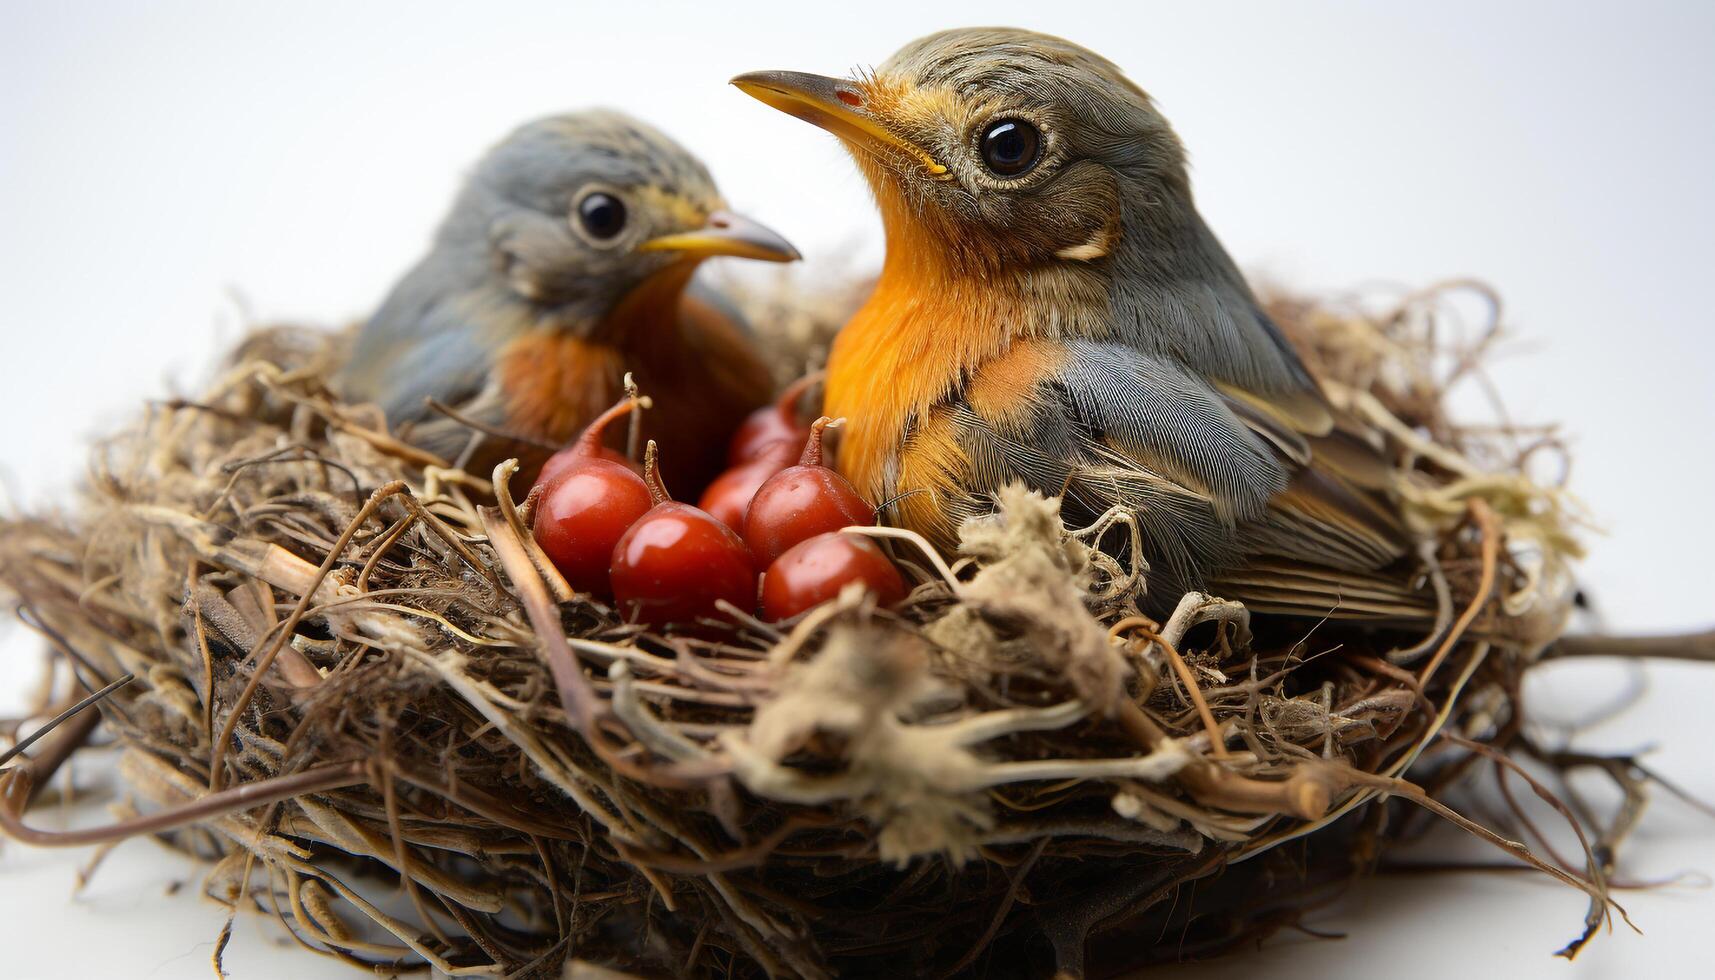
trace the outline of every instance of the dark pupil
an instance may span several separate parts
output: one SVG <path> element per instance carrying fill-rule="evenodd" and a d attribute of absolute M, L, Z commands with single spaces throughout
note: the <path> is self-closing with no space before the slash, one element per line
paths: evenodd
<path fill-rule="evenodd" d="M 1017 175 L 1029 169 L 1035 162 L 1038 152 L 1039 136 L 1035 127 L 1026 122 L 1008 120 L 993 125 L 985 132 L 982 142 L 982 155 L 987 166 L 996 173 L 1005 176 Z"/>
<path fill-rule="evenodd" d="M 579 205 L 579 216 L 584 229 L 593 237 L 600 239 L 612 238 L 624 228 L 627 210 L 622 202 L 609 194 L 597 192 L 584 197 Z"/>

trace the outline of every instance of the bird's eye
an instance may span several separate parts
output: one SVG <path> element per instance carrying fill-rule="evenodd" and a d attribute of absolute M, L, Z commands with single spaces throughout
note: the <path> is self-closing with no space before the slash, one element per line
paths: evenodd
<path fill-rule="evenodd" d="M 597 191 L 584 196 L 577 205 L 578 219 L 585 232 L 593 239 L 604 240 L 617 236 L 625 227 L 627 212 L 624 203 L 618 198 L 608 193 Z"/>
<path fill-rule="evenodd" d="M 1002 177 L 1018 176 L 1030 170 L 1039 159 L 1041 140 L 1038 128 L 1023 120 L 1009 119 L 992 123 L 984 130 L 980 142 L 980 152 L 984 163 L 991 172 Z"/>

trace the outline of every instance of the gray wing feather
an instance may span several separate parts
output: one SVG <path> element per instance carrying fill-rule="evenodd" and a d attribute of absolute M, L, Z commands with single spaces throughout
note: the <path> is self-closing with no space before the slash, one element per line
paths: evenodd
<path fill-rule="evenodd" d="M 427 415 L 426 400 L 432 398 L 445 404 L 458 405 L 475 397 L 487 383 L 488 358 L 467 330 L 448 329 L 423 337 L 410 344 L 401 344 L 387 354 L 387 362 L 379 374 L 377 387 L 368 397 L 381 405 L 390 423 L 395 426 L 419 420 Z"/>
<path fill-rule="evenodd" d="M 1151 356 L 1122 345 L 1085 341 L 1068 342 L 1068 365 L 1038 392 L 1030 420 L 1023 432 L 999 429 L 963 403 L 954 405 L 952 418 L 969 461 L 973 497 L 950 506 L 954 519 L 980 515 L 992 493 L 1009 480 L 1020 480 L 1041 492 L 1064 495 L 1066 517 L 1073 522 L 1090 520 L 1117 504 L 1133 509 L 1145 539 L 1155 588 L 1172 595 L 1202 580 L 1207 570 L 1237 561 L 1235 524 L 1262 518 L 1272 497 L 1288 484 L 1287 464 L 1203 382 L 1172 361 Z"/>
<path fill-rule="evenodd" d="M 423 420 L 428 414 L 424 404 L 429 397 L 448 405 L 468 405 L 486 389 L 496 354 L 505 346 L 504 325 L 517 325 L 516 303 L 482 282 L 463 290 L 449 289 L 448 270 L 432 256 L 406 276 L 359 333 L 347 365 L 336 381 L 345 397 L 380 404 L 392 426 Z"/>
<path fill-rule="evenodd" d="M 1300 416 L 1317 422 L 1320 427 L 1323 402 L 1320 389 L 1282 333 L 1259 304 L 1238 269 L 1201 218 L 1191 210 L 1181 239 L 1162 241 L 1140 235 L 1122 245 L 1138 275 L 1116 277 L 1109 291 L 1108 304 L 1117 339 L 1140 351 L 1176 361 L 1195 374 L 1294 405 Z"/>
<path fill-rule="evenodd" d="M 1065 406 L 1095 442 L 1105 442 L 1128 458 L 1158 466 L 1164 475 L 1205 493 L 1227 523 L 1254 519 L 1266 510 L 1269 500 L 1286 486 L 1288 474 L 1279 456 L 1204 382 L 1168 360 L 1151 357 L 1124 345 L 1075 340 L 1066 346 L 1072 360 L 1054 383 Z"/>

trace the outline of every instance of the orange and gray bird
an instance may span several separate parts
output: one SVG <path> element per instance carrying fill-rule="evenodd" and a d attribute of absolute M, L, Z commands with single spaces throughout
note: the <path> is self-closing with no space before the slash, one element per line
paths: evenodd
<path fill-rule="evenodd" d="M 430 399 L 491 430 L 518 438 L 490 440 L 483 456 L 532 455 L 530 444 L 562 445 L 620 396 L 628 371 L 657 406 L 644 416 L 644 435 L 661 443 L 664 470 L 689 484 L 699 483 L 721 468 L 726 435 L 771 395 L 772 382 L 741 316 L 717 293 L 692 279 L 703 259 L 725 255 L 785 263 L 800 256 L 783 237 L 728 210 L 708 171 L 691 153 L 654 128 L 615 111 L 592 110 L 540 119 L 520 127 L 489 151 L 469 175 L 424 258 L 404 276 L 360 331 L 335 386 L 348 398 L 378 403 L 392 425 L 415 443 L 452 460 L 472 443 L 473 429 L 430 407 Z"/>
<path fill-rule="evenodd" d="M 1065 520 L 1083 523 L 1118 505 L 1137 515 L 1151 572 L 1146 608 L 1168 610 L 1187 588 L 1211 589 L 1265 611 L 1416 618 L 1426 602 L 1411 585 L 1405 533 L 1381 489 L 1385 468 L 1377 451 L 1344 428 L 1319 387 L 1194 206 L 1182 144 L 1149 96 L 1110 61 L 1069 41 L 1022 30 L 980 27 L 933 34 L 907 45 L 878 68 L 850 80 L 777 70 L 740 75 L 733 84 L 764 103 L 832 132 L 850 148 L 879 205 L 886 236 L 884 267 L 872 296 L 838 334 L 829 359 L 825 413 L 846 418 L 837 464 L 871 500 L 899 499 L 896 520 L 947 549 L 964 520 L 991 512 L 996 489 L 1014 480 L 1063 498 Z"/>

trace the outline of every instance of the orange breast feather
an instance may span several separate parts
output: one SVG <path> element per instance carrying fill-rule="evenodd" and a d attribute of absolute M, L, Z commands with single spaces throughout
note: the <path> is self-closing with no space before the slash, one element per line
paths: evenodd
<path fill-rule="evenodd" d="M 994 283 L 943 277 L 928 263 L 915 263 L 897 240 L 890 242 L 888 262 L 874 295 L 839 334 L 830 357 L 826 413 L 847 419 L 838 454 L 838 466 L 868 498 L 877 501 L 911 493 L 898 504 L 897 521 L 947 547 L 956 531 L 944 514 L 947 500 L 968 492 L 968 463 L 945 403 L 961 392 L 984 419 L 1008 429 L 1024 425 L 1038 381 L 1061 363 L 1055 342 L 1022 336 L 1016 327 L 1017 298 Z"/>
<path fill-rule="evenodd" d="M 506 404 L 505 428 L 525 436 L 555 444 L 570 441 L 589 421 L 619 398 L 623 369 L 620 353 L 611 346 L 556 331 L 538 329 L 512 342 L 501 355 L 499 367 Z"/>

